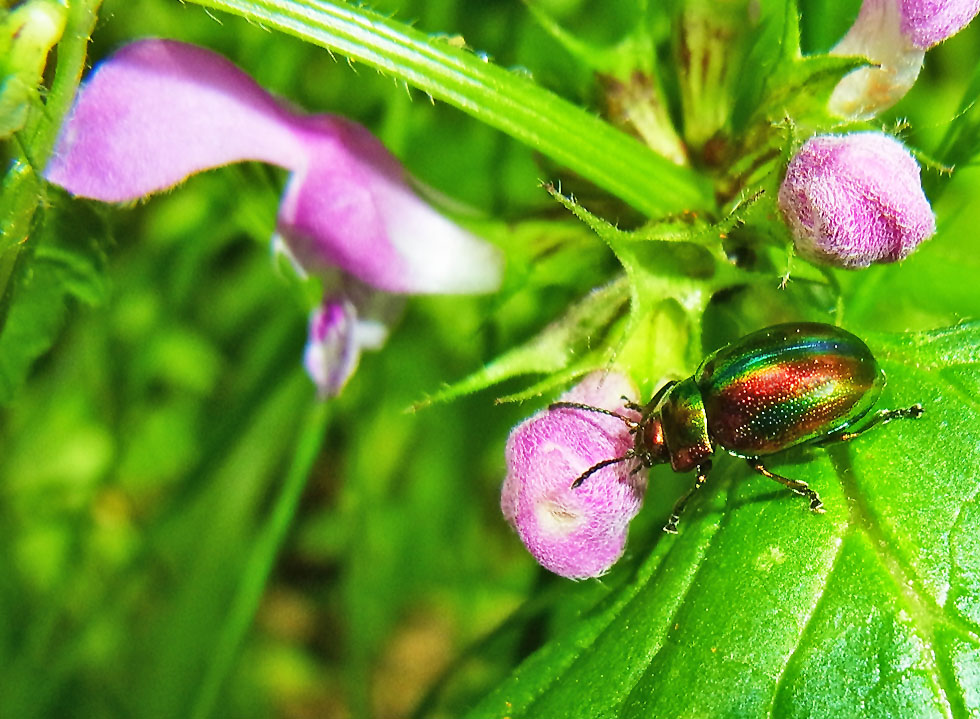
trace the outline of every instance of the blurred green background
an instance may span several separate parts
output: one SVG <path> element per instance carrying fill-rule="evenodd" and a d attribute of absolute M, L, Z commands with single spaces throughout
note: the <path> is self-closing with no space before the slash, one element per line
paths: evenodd
<path fill-rule="evenodd" d="M 498 512 L 507 430 L 537 407 L 494 404 L 491 391 L 411 414 L 412 404 L 534 333 L 616 267 L 601 242 L 576 226 L 529 222 L 565 215 L 538 185 L 560 172 L 531 150 L 394 80 L 288 37 L 175 0 L 106 0 L 93 36 L 91 62 L 138 36 L 163 36 L 199 43 L 227 55 L 269 89 L 310 110 L 343 113 L 372 128 L 416 176 L 484 215 L 488 234 L 507 249 L 508 273 L 503 292 L 488 298 L 414 298 L 383 352 L 367 354 L 342 397 L 320 406 L 300 364 L 306 329 L 306 305 L 290 279 L 274 267 L 268 248 L 284 174 L 252 164 L 210 172 L 139 206 L 122 209 L 52 197 L 64 215 L 52 241 L 89 246 L 96 266 L 70 304 L 35 319 L 63 326 L 0 417 L 0 717 L 384 717 L 457 715 L 508 673 L 574 611 L 605 591 L 601 581 L 575 585 L 536 567 Z M 457 35 L 502 66 L 526 69 L 538 82 L 577 102 L 598 110 L 598 90 L 592 75 L 545 33 L 517 0 L 374 2 L 371 6 L 430 33 Z M 938 143 L 975 66 L 980 29 L 971 28 L 929 54 L 923 78 L 888 118 L 910 120 L 909 144 L 928 148 Z M 595 42 L 612 42 L 630 26 L 629 3 L 553 0 L 538 3 L 569 29 Z M 858 4 L 809 0 L 802 2 L 804 50 L 825 50 L 844 32 Z M 648 546 L 675 491 L 668 485 L 636 523 L 629 548 L 638 553 Z M 977 193 L 977 174 L 965 171 L 943 197 L 952 207 Z M 877 311 L 882 330 L 936 325 L 927 309 L 896 328 L 886 307 Z M 977 227 L 972 213 L 942 216 L 940 222 Z M 964 262 L 976 264 L 974 247 L 964 243 Z"/>

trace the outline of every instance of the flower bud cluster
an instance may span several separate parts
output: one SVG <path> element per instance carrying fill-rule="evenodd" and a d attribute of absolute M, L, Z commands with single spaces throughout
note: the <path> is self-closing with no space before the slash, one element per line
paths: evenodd
<path fill-rule="evenodd" d="M 882 133 L 868 132 L 844 136 L 824 135 L 809 138 L 789 164 L 778 196 L 780 208 L 792 232 L 797 251 L 805 257 L 844 267 L 863 267 L 876 262 L 892 262 L 903 258 L 935 232 L 935 217 L 922 189 L 918 164 L 900 142 Z M 980 11 L 980 0 L 864 0 L 855 23 L 833 50 L 832 54 L 863 56 L 873 63 L 844 76 L 832 93 L 829 107 L 835 114 L 854 119 L 870 119 L 902 98 L 915 82 L 922 66 L 925 51 L 962 30 Z"/>

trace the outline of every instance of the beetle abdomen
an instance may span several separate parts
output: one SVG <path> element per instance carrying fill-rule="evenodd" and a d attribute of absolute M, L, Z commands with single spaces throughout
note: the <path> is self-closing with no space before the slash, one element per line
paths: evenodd
<path fill-rule="evenodd" d="M 702 395 L 711 436 L 717 444 L 734 453 L 745 456 L 758 456 L 778 452 L 791 446 L 812 441 L 842 432 L 866 415 L 876 402 L 884 383 L 884 376 L 870 350 L 859 338 L 837 327 L 815 323 L 779 325 L 751 334 L 709 356 L 698 369 L 695 378 Z"/>

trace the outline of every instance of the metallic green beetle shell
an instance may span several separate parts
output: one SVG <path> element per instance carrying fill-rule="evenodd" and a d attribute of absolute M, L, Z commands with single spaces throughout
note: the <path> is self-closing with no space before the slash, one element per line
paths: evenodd
<path fill-rule="evenodd" d="M 818 323 L 795 323 L 774 326 L 749 335 L 707 357 L 693 377 L 703 398 L 706 421 L 712 441 L 734 454 L 750 457 L 772 454 L 793 446 L 821 439 L 829 439 L 846 431 L 869 412 L 879 396 L 886 379 L 869 348 L 856 336 L 837 327 Z"/>
<path fill-rule="evenodd" d="M 690 470 L 715 452 L 710 438 L 708 422 L 701 393 L 694 376 L 678 383 L 671 388 L 660 408 L 660 415 L 664 439 L 673 469 L 680 472 Z"/>

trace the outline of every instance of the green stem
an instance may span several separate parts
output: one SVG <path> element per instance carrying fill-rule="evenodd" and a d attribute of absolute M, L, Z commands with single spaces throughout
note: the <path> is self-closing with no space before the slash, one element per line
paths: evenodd
<path fill-rule="evenodd" d="M 329 416 L 328 403 L 317 402 L 311 409 L 303 428 L 293 461 L 271 513 L 253 545 L 238 587 L 193 704 L 191 719 L 205 719 L 212 715 L 223 685 L 233 668 L 241 646 L 252 623 L 278 555 L 293 521 L 310 473 L 323 443 Z"/>
<path fill-rule="evenodd" d="M 710 209 L 714 205 L 708 181 L 686 168 L 679 167 L 600 119 L 521 76 L 482 59 L 472 53 L 432 39 L 418 30 L 363 8 L 325 0 L 191 0 L 200 5 L 237 14 L 263 27 L 270 27 L 347 56 L 407 82 L 519 140 L 598 185 L 647 214 L 657 217 L 690 209 Z"/>
<path fill-rule="evenodd" d="M 17 156 L 4 179 L 0 199 L 0 331 L 5 321 L 11 298 L 11 280 L 30 232 L 35 213 L 43 198 L 42 187 L 38 168 L 43 167 L 51 153 L 62 118 L 69 108 L 84 68 L 88 42 L 95 25 L 101 0 L 73 0 L 69 5 L 65 31 L 58 47 L 56 71 L 46 103 L 41 111 L 35 113 L 21 133 L 21 138 L 27 138 L 27 144 Z"/>

